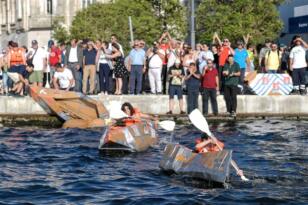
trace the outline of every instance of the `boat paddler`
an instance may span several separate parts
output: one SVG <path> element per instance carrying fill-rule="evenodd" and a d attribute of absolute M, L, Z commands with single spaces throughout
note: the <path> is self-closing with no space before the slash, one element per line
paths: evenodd
<path fill-rule="evenodd" d="M 224 143 L 220 141 L 216 138 L 214 136 L 210 137 L 205 133 L 202 134 L 201 139 L 197 139 L 196 142 L 195 151 L 198 153 L 214 152 L 221 151 L 224 147 Z M 237 167 L 238 169 L 237 174 L 241 177 L 245 176 L 244 175 L 242 170 L 241 170 Z"/>
<path fill-rule="evenodd" d="M 127 124 L 131 124 L 135 123 L 140 122 L 143 120 L 150 120 L 155 121 L 155 125 L 157 124 L 158 120 L 157 116 L 153 116 L 146 114 L 142 113 L 138 108 L 134 108 L 129 102 L 125 102 L 121 107 L 121 110 L 128 115 L 128 118 L 124 119 L 125 123 Z"/>

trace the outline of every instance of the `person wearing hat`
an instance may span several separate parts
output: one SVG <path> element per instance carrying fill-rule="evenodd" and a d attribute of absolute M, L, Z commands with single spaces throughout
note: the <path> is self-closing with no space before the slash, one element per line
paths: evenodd
<path fill-rule="evenodd" d="M 183 67 L 181 66 L 181 62 L 179 58 L 178 57 L 175 61 L 175 65 L 169 68 L 168 74 L 169 76 L 169 101 L 169 112 L 168 110 L 167 114 L 173 114 L 174 102 L 174 96 L 176 95 L 179 101 L 180 113 L 181 114 L 185 114 L 183 103 L 183 90 L 182 86 L 183 80 L 185 75 Z"/>
<path fill-rule="evenodd" d="M 27 55 L 28 57 L 27 62 L 28 66 L 29 64 L 33 64 L 34 66 L 33 72 L 30 74 L 29 79 L 30 83 L 37 86 L 42 87 L 43 83 L 43 70 L 46 68 L 47 64 L 47 52 L 42 48 L 38 46 L 38 43 L 35 39 L 34 41 L 33 39 L 31 48 L 29 51 Z"/>
<path fill-rule="evenodd" d="M 290 69 L 292 72 L 292 76 L 294 89 L 294 93 L 297 94 L 305 95 L 306 93 L 306 83 L 306 79 L 305 78 L 307 65 L 306 56 L 306 51 L 308 48 L 308 44 L 299 36 L 294 36 L 293 41 L 294 46 L 290 52 Z"/>

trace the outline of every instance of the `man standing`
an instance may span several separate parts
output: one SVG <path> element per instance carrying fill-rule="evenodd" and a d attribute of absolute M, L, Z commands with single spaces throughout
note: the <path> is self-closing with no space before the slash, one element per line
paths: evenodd
<path fill-rule="evenodd" d="M 270 40 L 266 40 L 265 43 L 265 47 L 264 47 L 260 50 L 259 57 L 259 67 L 260 67 L 262 72 L 265 72 L 265 56 L 267 52 L 271 50 L 271 44 Z"/>
<path fill-rule="evenodd" d="M 142 74 L 145 72 L 146 68 L 146 54 L 144 50 L 140 47 L 139 42 L 137 39 L 134 43 L 134 48 L 130 51 L 129 56 L 128 65 L 128 70 L 130 73 L 129 88 L 130 86 L 130 94 L 140 94 L 142 89 Z M 136 87 L 136 91 L 135 89 Z"/>
<path fill-rule="evenodd" d="M 308 48 L 308 44 L 299 36 L 295 36 L 293 42 L 295 45 L 292 49 L 290 53 L 290 69 L 292 72 L 293 70 L 292 75 L 294 90 L 295 94 L 298 94 L 305 95 L 305 83 L 306 85 L 305 78 L 307 65 L 306 56 L 306 49 Z"/>
<path fill-rule="evenodd" d="M 71 70 L 68 69 L 63 67 L 62 66 L 60 63 L 57 63 L 55 66 L 56 70 L 55 74 L 54 72 L 53 85 L 55 89 L 59 89 L 68 91 L 73 90 L 75 83 Z"/>
<path fill-rule="evenodd" d="M 50 40 L 49 43 L 49 61 L 50 71 L 50 75 L 51 79 L 52 79 L 56 69 L 55 65 L 58 63 L 61 63 L 61 51 L 55 44 L 53 40 Z"/>
<path fill-rule="evenodd" d="M 32 43 L 32 49 L 30 49 L 29 54 L 30 56 L 28 60 L 31 59 L 34 66 L 34 70 L 30 75 L 29 79 L 30 83 L 31 83 L 40 87 L 42 87 L 43 83 L 43 71 L 46 67 L 47 65 L 47 55 L 46 51 L 42 48 L 38 47 L 38 42 L 35 40 L 33 40 Z"/>
<path fill-rule="evenodd" d="M 67 67 L 67 68 L 71 70 L 74 78 L 75 80 L 75 84 L 74 91 L 79 92 L 81 92 L 81 81 L 82 77 L 81 74 L 81 70 L 83 62 L 83 53 L 82 48 L 78 46 L 77 41 L 77 39 L 72 39 L 71 41 L 71 45 L 67 47 L 65 54 L 65 64 Z"/>
<path fill-rule="evenodd" d="M 250 63 L 248 53 L 246 49 L 244 48 L 244 44 L 242 41 L 238 41 L 237 43 L 237 47 L 234 52 L 234 60 L 240 67 L 240 74 L 241 72 L 240 79 L 240 83 L 239 87 L 241 88 L 241 93 L 243 90 L 244 81 L 246 69 L 247 66 L 247 70 L 250 70 Z"/>
<path fill-rule="evenodd" d="M 90 94 L 94 94 L 95 85 L 96 67 L 96 58 L 97 52 L 94 48 L 94 43 L 91 41 L 90 40 L 87 44 L 87 50 L 86 48 L 83 52 L 83 77 L 82 90 L 85 95 L 87 92 L 88 79 L 90 76 L 90 87 L 89 92 Z"/>
<path fill-rule="evenodd" d="M 216 68 L 214 66 L 213 60 L 208 60 L 203 72 L 202 77 L 203 75 L 202 86 L 202 95 L 203 109 L 203 113 L 204 115 L 208 115 L 208 101 L 210 98 L 211 102 L 212 110 L 214 114 L 214 115 L 218 115 L 217 95 L 217 92 L 219 92 L 219 85 L 218 72 Z"/>
<path fill-rule="evenodd" d="M 188 114 L 194 110 L 196 108 L 198 108 L 198 100 L 200 84 L 200 80 L 201 76 L 199 70 L 197 68 L 195 63 L 190 63 L 189 67 L 188 68 L 187 73 L 185 78 L 187 91 L 187 112 Z"/>
<path fill-rule="evenodd" d="M 223 74 L 225 77 L 224 97 L 226 102 L 227 112 L 231 114 L 229 115 L 232 117 L 236 117 L 237 101 L 237 93 L 239 80 L 240 74 L 241 76 L 240 68 L 239 64 L 234 61 L 234 59 L 233 55 L 229 55 L 228 59 L 228 63 L 226 63 L 223 70 Z"/>
<path fill-rule="evenodd" d="M 271 50 L 268 51 L 265 55 L 265 71 L 268 73 L 277 73 L 278 70 L 280 66 L 281 58 L 281 54 L 276 43 L 273 42 L 271 45 Z"/>

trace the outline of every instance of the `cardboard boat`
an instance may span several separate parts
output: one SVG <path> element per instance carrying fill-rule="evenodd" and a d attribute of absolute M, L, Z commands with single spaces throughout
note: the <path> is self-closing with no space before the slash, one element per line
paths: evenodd
<path fill-rule="evenodd" d="M 34 86 L 30 86 L 30 94 L 33 99 L 40 104 L 45 111 L 49 114 L 53 115 L 57 115 L 61 120 L 65 121 L 63 128 L 74 127 L 79 128 L 102 127 L 105 125 L 105 119 L 109 118 L 109 114 L 107 110 L 102 103 L 92 99 L 85 95 L 81 93 L 69 91 L 58 90 Z"/>
<path fill-rule="evenodd" d="M 147 150 L 150 147 L 157 143 L 157 136 L 152 122 L 147 122 L 143 121 L 127 126 L 112 126 L 106 129 L 102 136 L 100 140 L 99 149 L 101 151 L 116 151 L 135 152 L 139 152 Z"/>
<path fill-rule="evenodd" d="M 217 152 L 200 153 L 196 153 L 184 146 L 177 144 L 168 144 L 165 149 L 163 156 L 160 162 L 159 167 L 164 171 L 168 172 L 172 172 L 183 176 L 187 176 L 195 178 L 200 178 L 209 181 L 220 183 L 224 184 L 229 176 L 231 159 L 232 159 L 232 150 L 224 150 Z"/>

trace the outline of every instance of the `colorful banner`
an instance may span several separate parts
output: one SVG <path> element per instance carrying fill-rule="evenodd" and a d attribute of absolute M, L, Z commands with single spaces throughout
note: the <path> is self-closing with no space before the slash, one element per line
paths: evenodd
<path fill-rule="evenodd" d="M 292 78 L 287 74 L 257 74 L 253 80 L 252 78 L 249 82 L 249 86 L 256 94 L 261 96 L 268 95 L 289 95 L 293 88 Z"/>

